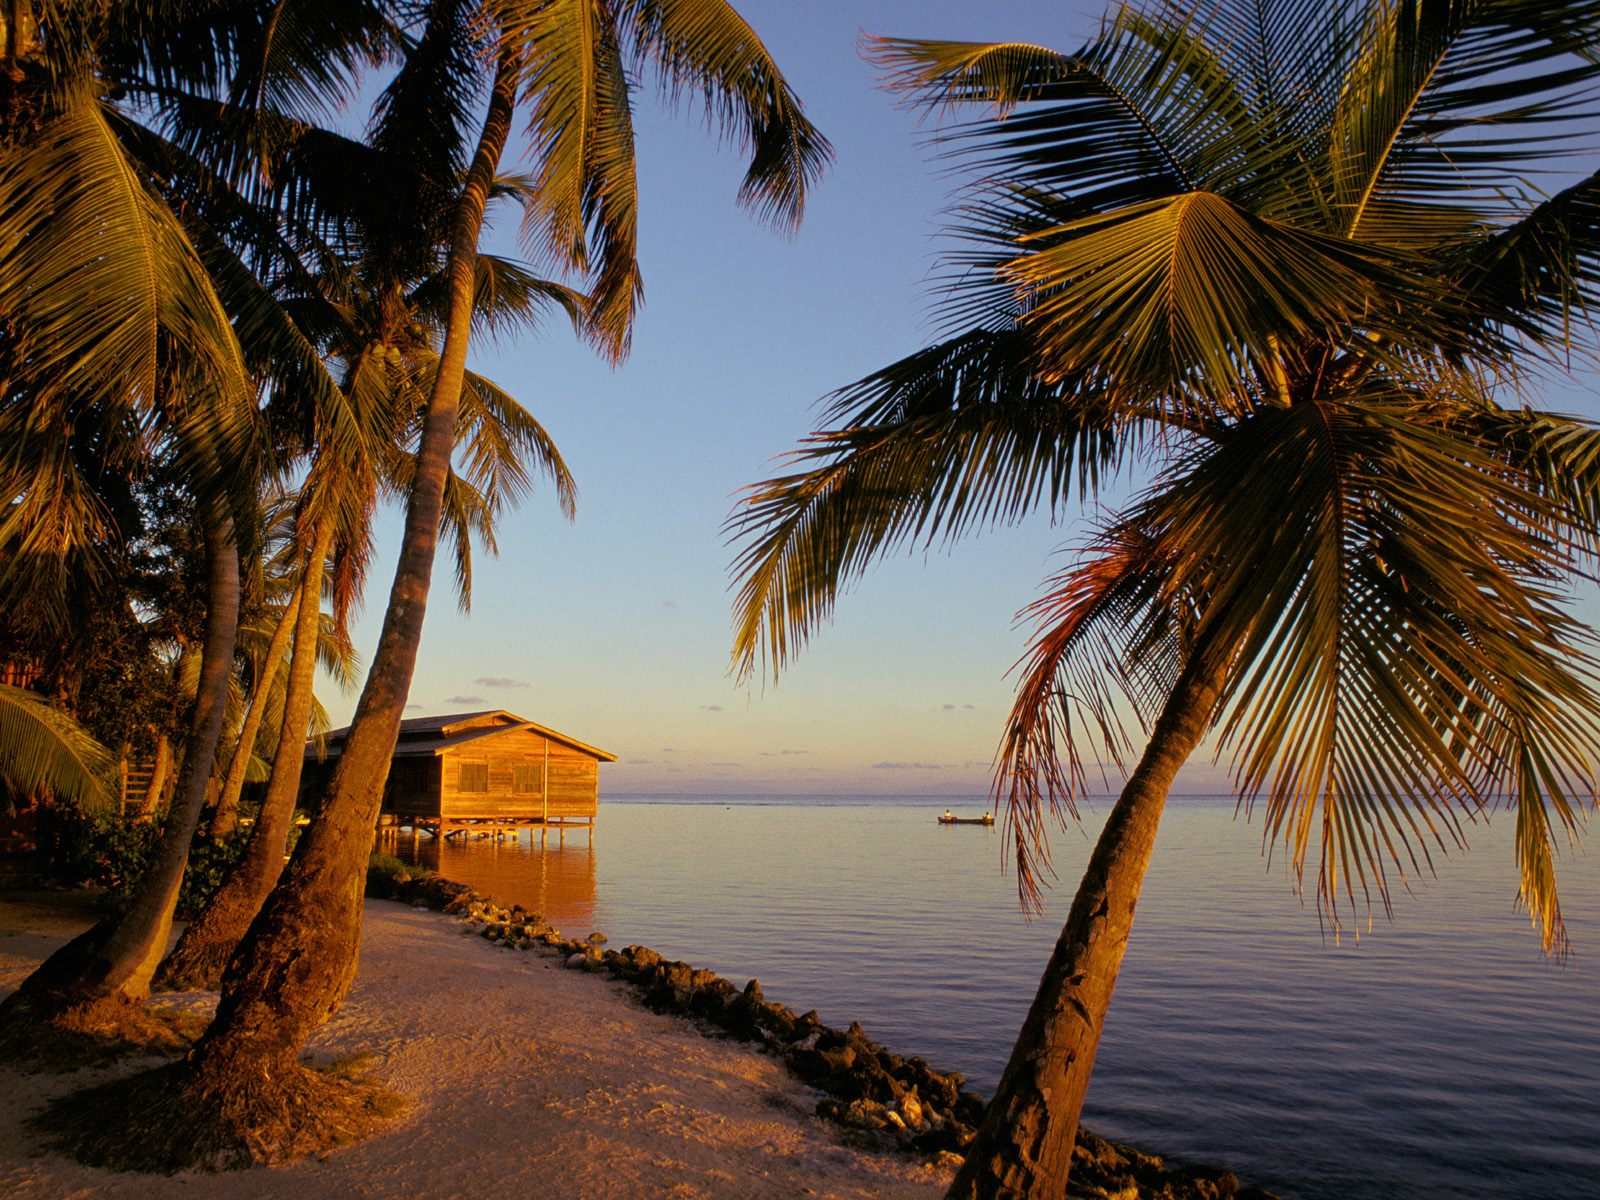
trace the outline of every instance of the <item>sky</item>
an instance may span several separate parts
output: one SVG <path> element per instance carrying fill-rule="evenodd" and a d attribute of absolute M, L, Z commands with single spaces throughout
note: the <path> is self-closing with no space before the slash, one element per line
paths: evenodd
<path fill-rule="evenodd" d="M 859 50 L 861 34 L 1039 43 L 1070 51 L 1093 34 L 1104 8 L 1094 1 L 993 0 L 981 5 L 944 0 L 736 0 L 835 149 L 835 160 L 792 239 L 759 224 L 733 203 L 745 163 L 689 113 L 669 111 L 646 85 L 636 103 L 645 297 L 627 362 L 613 369 L 558 324 L 508 342 L 475 344 L 471 364 L 516 394 L 554 437 L 580 489 L 576 519 L 566 523 L 546 486 L 500 520 L 498 558 L 477 557 L 470 614 L 453 603 L 448 562 L 440 560 L 412 693 L 410 715 L 504 708 L 617 754 L 602 770 L 602 794 L 914 794 L 985 797 L 1027 630 L 1015 620 L 1084 533 L 1078 513 L 1068 512 L 885 558 L 842 596 L 834 616 L 779 678 L 740 685 L 730 674 L 732 549 L 722 529 L 742 489 L 783 470 L 779 458 L 813 427 L 828 393 L 935 340 L 932 280 L 951 183 L 926 142 L 932 127 L 884 93 Z M 355 643 L 370 656 L 397 547 L 400 516 L 391 510 L 379 522 L 379 549 Z M 1177 791 L 1226 792 L 1229 774 L 1202 753 L 1181 774 Z M 326 685 L 321 696 L 336 724 L 348 722 L 357 698 Z M 503 231 L 488 244 L 514 251 Z"/>

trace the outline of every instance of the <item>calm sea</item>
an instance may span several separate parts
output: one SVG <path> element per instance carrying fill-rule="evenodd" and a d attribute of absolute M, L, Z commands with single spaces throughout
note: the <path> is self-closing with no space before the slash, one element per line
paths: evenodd
<path fill-rule="evenodd" d="M 1175 798 L 1169 806 L 1100 1053 L 1084 1119 L 1098 1131 L 1181 1160 L 1225 1164 L 1247 1180 L 1302 1200 L 1454 1197 L 1541 1198 L 1600 1197 L 1600 854 L 1566 853 L 1559 863 L 1563 903 L 1576 951 L 1564 967 L 1547 961 L 1518 909 L 1507 816 L 1473 830 L 1471 852 L 1441 859 L 1437 877 L 1395 899 L 1395 916 L 1335 942 L 1321 932 L 1313 904 L 1299 901 L 1281 866 L 1262 859 L 1259 827 L 1235 818 L 1230 800 Z M 604 930 L 614 948 L 636 942 L 742 982 L 759 977 L 768 996 L 842 1026 L 854 1019 L 888 1047 L 964 1073 L 986 1092 L 998 1077 L 1087 855 L 1090 835 L 1072 830 L 1053 839 L 1059 881 L 1044 919 L 1025 921 L 994 829 L 935 824 L 948 799 L 604 800 L 592 848 L 581 833 L 556 843 L 397 844 L 447 876 L 542 912 L 571 936 Z M 1104 807 L 1085 822 L 1097 831 Z"/>

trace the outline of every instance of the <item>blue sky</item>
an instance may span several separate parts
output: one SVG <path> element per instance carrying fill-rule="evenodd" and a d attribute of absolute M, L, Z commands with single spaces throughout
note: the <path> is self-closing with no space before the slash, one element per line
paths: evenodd
<path fill-rule="evenodd" d="M 860 34 L 1038 42 L 1069 50 L 1092 34 L 1104 8 L 1088 0 L 957 3 L 952 0 L 742 0 L 737 5 L 766 42 L 837 154 L 797 236 L 786 239 L 757 224 L 732 203 L 744 165 L 689 114 L 667 112 L 646 89 L 637 108 L 645 301 L 627 363 L 611 369 L 554 322 L 541 334 L 474 349 L 474 366 L 510 388 L 556 438 L 581 490 L 576 521 L 564 523 L 545 489 L 501 522 L 499 558 L 478 558 L 471 615 L 453 605 L 446 566 L 437 579 L 412 696 L 413 714 L 504 707 L 619 754 L 601 778 L 604 793 L 925 793 L 931 796 L 983 795 L 1010 695 L 1007 673 L 1026 645 L 1013 616 L 1035 596 L 1079 531 L 1070 514 L 1053 526 L 1047 517 L 884 561 L 842 599 L 836 615 L 776 685 L 737 686 L 729 674 L 731 550 L 720 531 L 740 489 L 777 471 L 775 460 L 811 428 L 821 396 L 928 343 L 934 334 L 930 280 L 949 183 L 925 143 L 929 128 L 875 86 L 875 70 L 857 52 Z M 399 519 L 387 513 L 356 644 L 370 652 L 392 565 Z M 1224 774 L 1197 760 L 1180 779 L 1181 791 L 1226 791 Z M 347 721 L 356 699 L 324 690 L 336 723 Z"/>

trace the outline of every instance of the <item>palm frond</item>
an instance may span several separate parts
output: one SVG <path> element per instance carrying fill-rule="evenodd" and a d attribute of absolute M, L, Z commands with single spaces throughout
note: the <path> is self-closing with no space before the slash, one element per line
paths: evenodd
<path fill-rule="evenodd" d="M 619 5 L 620 25 L 633 44 L 637 62 L 657 73 L 670 100 L 695 95 L 712 126 L 737 143 L 750 162 L 737 198 L 762 218 L 790 231 L 798 226 L 809 193 L 833 157 L 829 143 L 804 115 L 803 107 L 754 31 L 725 0 L 625 0 Z"/>
<path fill-rule="evenodd" d="M 1261 379 L 1270 377 L 1282 342 L 1332 339 L 1358 326 L 1401 331 L 1401 306 L 1420 286 L 1397 268 L 1342 240 L 1322 237 L 1261 218 L 1215 194 L 1192 192 L 1081 220 L 1034 236 L 1040 247 L 1024 244 L 1003 271 L 1023 293 L 1024 325 L 1039 343 L 1044 372 L 1067 375 L 1095 367 L 1128 388 L 1159 394 L 1191 394 L 1201 398 L 1200 407 L 1241 413 Z"/>
<path fill-rule="evenodd" d="M 1411 0 L 1368 6 L 1368 24 L 1356 59 L 1340 66 L 1340 103 L 1330 124 L 1328 169 L 1340 224 L 1328 231 L 1387 245 L 1417 245 L 1458 235 L 1463 217 L 1474 219 L 1487 196 L 1517 191 L 1529 164 L 1570 153 L 1584 129 L 1585 105 L 1592 101 L 1600 63 L 1581 54 L 1600 40 L 1600 16 L 1586 0 L 1546 3 L 1535 0 Z"/>
<path fill-rule="evenodd" d="M 1016 863 L 1019 897 L 1025 908 L 1041 911 L 1043 877 L 1051 873 L 1048 831 L 1078 817 L 1078 801 L 1086 791 L 1089 766 L 1124 768 L 1130 745 L 1122 704 L 1126 701 L 1146 732 L 1182 666 L 1186 645 L 1185 599 L 1169 591 L 1160 538 L 1130 521 L 1111 525 L 1079 551 L 1072 566 L 1047 583 L 1044 595 L 1021 615 L 1035 625 L 999 750 L 994 789 L 996 800 L 1006 806 L 1005 831 Z"/>
<path fill-rule="evenodd" d="M 872 561 L 908 542 L 950 540 L 977 526 L 1014 521 L 1041 504 L 1053 508 L 1067 500 L 1073 488 L 1094 488 L 1136 440 L 1127 429 L 1148 420 L 1148 414 L 1120 407 L 1115 396 L 1092 374 L 1061 383 L 1044 382 L 1032 369 L 1027 340 L 1020 334 L 978 331 L 921 351 L 839 392 L 826 416 L 839 424 L 816 434 L 790 458 L 803 469 L 750 488 L 725 527 L 733 540 L 748 542 L 736 559 L 735 668 L 745 678 L 761 667 L 776 674 L 830 612 L 840 589 Z"/>
<path fill-rule="evenodd" d="M 524 264 L 494 254 L 480 253 L 476 261 L 476 288 L 473 306 L 474 330 L 494 335 L 536 328 L 540 318 L 553 308 L 566 315 L 575 330 L 581 332 L 588 313 L 588 297 L 565 285 L 538 277 Z M 409 295 L 410 307 L 418 314 L 436 320 L 444 313 L 448 295 L 447 281 L 444 275 L 435 273 L 423 280 Z"/>
<path fill-rule="evenodd" d="M 519 502 L 531 488 L 528 463 L 538 469 L 554 487 L 561 514 L 570 520 L 576 512 L 577 487 L 556 445 L 541 423 L 505 390 L 483 376 L 468 371 L 461 401 L 458 422 L 458 440 L 462 476 L 484 496 L 490 516 Z"/>
<path fill-rule="evenodd" d="M 106 811 L 117 802 L 110 783 L 116 771 L 114 756 L 76 722 L 30 690 L 0 684 L 0 776 L 11 789 L 22 794 L 48 792 L 84 811 Z"/>
<path fill-rule="evenodd" d="M 505 41 L 518 55 L 530 104 L 527 132 L 538 179 L 524 208 L 523 235 L 538 258 L 590 274 L 594 299 L 593 329 L 603 348 L 616 359 L 626 354 L 633 314 L 643 292 L 637 264 L 637 192 L 629 88 L 616 29 L 595 0 L 501 0 L 493 7 Z"/>
<path fill-rule="evenodd" d="M 1315 406 L 1259 414 L 1205 456 L 1158 504 L 1182 550 L 1209 577 L 1222 642 L 1239 646 L 1221 742 L 1237 761 L 1241 797 L 1266 800 L 1265 838 L 1283 842 L 1298 873 L 1317 855 L 1319 898 L 1337 927 L 1342 902 L 1388 903 L 1391 871 L 1402 881 L 1431 868 L 1431 852 L 1464 843 L 1461 821 L 1511 791 L 1532 745 L 1548 764 L 1539 784 L 1562 783 L 1545 798 L 1561 813 L 1594 784 L 1600 697 L 1588 635 L 1561 607 L 1550 583 L 1571 566 L 1556 513 L 1493 448 L 1461 434 L 1454 422 L 1418 420 L 1426 410 L 1402 396 L 1370 394 L 1351 407 Z"/>
<path fill-rule="evenodd" d="M 162 336 L 167 336 L 194 370 L 207 374 L 217 386 L 241 397 L 250 394 L 237 340 L 193 247 L 170 211 L 153 195 L 123 151 L 99 104 L 86 94 L 44 123 L 25 147 L 14 146 L 0 158 L 0 311 L 6 311 L 13 336 L 25 343 L 27 384 L 39 398 L 80 405 L 112 402 L 147 411 L 155 406 Z"/>
<path fill-rule="evenodd" d="M 1529 341 L 1559 355 L 1572 346 L 1574 322 L 1591 321 L 1600 309 L 1600 175 L 1599 171 L 1552 196 L 1491 235 L 1474 239 L 1457 253 L 1456 283 L 1459 294 L 1483 317 L 1524 335 Z"/>

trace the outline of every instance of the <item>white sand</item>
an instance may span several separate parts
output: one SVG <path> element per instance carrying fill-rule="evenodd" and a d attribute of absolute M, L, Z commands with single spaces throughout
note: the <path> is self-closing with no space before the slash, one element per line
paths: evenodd
<path fill-rule="evenodd" d="M 109 1077 L 111 1070 L 28 1077 L 0 1069 L 0 1196 L 10 1200 L 189 1197 L 199 1200 L 374 1197 L 613 1200 L 720 1198 L 934 1198 L 948 1182 L 948 1173 L 907 1158 L 863 1151 L 842 1144 L 836 1129 L 810 1115 L 819 1095 L 792 1078 L 777 1061 L 750 1047 L 642 1008 L 621 983 L 564 968 L 543 954 L 503 950 L 476 937 L 461 936 L 453 919 L 389 902 L 368 901 L 359 977 L 342 1011 L 315 1037 L 311 1050 L 319 1060 L 369 1054 L 374 1078 L 411 1098 L 414 1106 L 385 1132 L 316 1161 L 216 1175 L 143 1176 L 92 1169 L 41 1151 L 24 1121 L 52 1097 Z M 68 931 L 59 919 L 25 906 L 0 904 L 0 995 L 10 991 Z M 157 998 L 201 1010 L 215 1001 L 208 993 Z"/>

